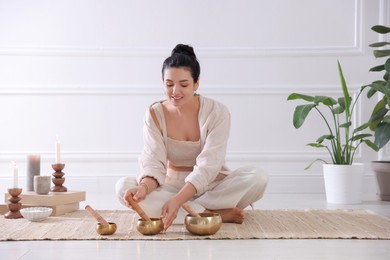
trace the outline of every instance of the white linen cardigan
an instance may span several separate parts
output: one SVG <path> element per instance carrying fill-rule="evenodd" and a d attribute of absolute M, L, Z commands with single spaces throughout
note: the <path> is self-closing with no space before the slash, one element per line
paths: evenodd
<path fill-rule="evenodd" d="M 193 171 L 186 177 L 185 181 L 193 184 L 196 189 L 198 196 L 208 190 L 209 184 L 215 180 L 220 170 L 224 168 L 227 145 L 230 129 L 230 113 L 224 105 L 212 99 L 200 96 L 200 107 L 198 117 L 200 132 L 201 153 L 197 156 Z M 160 113 L 157 106 L 162 106 L 161 102 L 157 102 L 152 105 L 161 129 L 156 125 L 150 113 L 150 109 L 147 110 L 145 117 L 143 135 L 144 148 L 139 159 L 140 170 L 137 176 L 138 183 L 145 177 L 153 177 L 159 184 L 163 186 L 167 170 L 167 160 L 166 129 L 164 115 L 161 107 Z"/>

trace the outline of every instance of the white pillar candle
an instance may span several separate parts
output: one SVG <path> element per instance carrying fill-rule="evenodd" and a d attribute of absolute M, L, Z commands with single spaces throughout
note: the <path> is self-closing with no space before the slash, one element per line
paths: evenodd
<path fill-rule="evenodd" d="M 59 164 L 61 160 L 60 159 L 60 142 L 58 136 L 57 134 L 55 146 L 56 154 L 56 163 Z"/>
<path fill-rule="evenodd" d="M 17 188 L 18 186 L 18 168 L 15 162 L 13 161 L 12 160 L 13 176 L 13 184 L 14 188 Z"/>

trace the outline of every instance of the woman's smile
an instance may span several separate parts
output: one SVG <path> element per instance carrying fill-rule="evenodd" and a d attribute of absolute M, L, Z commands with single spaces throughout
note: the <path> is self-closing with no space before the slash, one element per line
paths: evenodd
<path fill-rule="evenodd" d="M 189 70 L 184 68 L 167 68 L 164 72 L 164 77 L 165 89 L 167 96 L 172 104 L 176 106 L 182 106 L 193 100 L 193 93 L 198 89 L 198 84 L 193 81 L 191 74 Z"/>

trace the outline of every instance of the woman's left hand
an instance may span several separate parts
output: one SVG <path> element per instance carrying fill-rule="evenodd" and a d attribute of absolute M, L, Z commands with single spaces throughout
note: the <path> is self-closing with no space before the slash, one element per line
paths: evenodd
<path fill-rule="evenodd" d="M 178 202 L 173 198 L 172 198 L 165 203 L 162 209 L 161 218 L 164 219 L 164 231 L 166 231 L 173 222 L 175 219 L 181 206 L 182 205 Z"/>

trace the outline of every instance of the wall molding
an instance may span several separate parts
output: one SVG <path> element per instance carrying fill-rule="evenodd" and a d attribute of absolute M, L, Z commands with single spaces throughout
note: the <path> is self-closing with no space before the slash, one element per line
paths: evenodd
<path fill-rule="evenodd" d="M 299 194 L 306 193 L 325 194 L 324 182 L 322 174 L 315 175 L 303 174 L 296 175 L 290 174 L 284 174 L 282 175 L 270 175 L 269 183 L 267 188 L 266 193 L 290 193 Z M 65 175 L 67 178 L 64 185 L 73 190 L 82 190 L 87 192 L 87 194 L 98 193 L 111 194 L 114 199 L 115 196 L 115 184 L 122 175 L 100 176 L 96 176 L 92 179 L 91 176 L 73 176 Z M 363 188 L 363 195 L 373 197 L 375 196 L 377 189 L 375 177 L 372 175 L 364 175 Z M 12 185 L 12 176 L 0 176 L 0 182 L 5 187 Z M 19 182 L 23 186 L 26 182 L 25 176 L 21 176 Z M 131 173 L 128 173 L 127 176 L 131 176 Z"/>
<path fill-rule="evenodd" d="M 61 154 L 63 161 L 82 162 L 100 162 L 103 160 L 106 162 L 115 162 L 119 161 L 126 162 L 137 162 L 140 151 L 62 151 Z M 18 151 L 16 152 L 0 152 L 0 162 L 4 162 L 8 163 L 13 160 L 13 161 L 18 162 L 22 161 L 22 162 L 26 161 L 26 156 L 29 154 L 41 154 L 41 162 L 53 162 L 55 158 L 54 152 L 50 151 Z"/>
<path fill-rule="evenodd" d="M 363 54 L 362 46 L 363 0 L 354 0 L 354 11 L 353 40 L 351 45 L 347 46 L 332 46 L 320 47 L 312 46 L 284 47 L 272 47 L 268 46 L 262 47 L 255 46 L 241 47 L 236 46 L 226 47 L 201 47 L 197 48 L 197 53 L 199 57 L 222 58 L 243 57 L 241 58 L 264 57 L 277 57 L 281 56 L 286 57 L 305 56 L 339 56 L 340 54 L 348 56 L 354 56 Z M 130 47 L 108 46 L 81 46 L 25 45 L 16 45 L 10 46 L 0 45 L 0 56 L 45 56 L 88 57 L 116 57 L 120 58 L 137 57 L 165 57 L 170 53 L 171 49 L 167 49 L 163 47 Z"/>
<path fill-rule="evenodd" d="M 273 151 L 259 150 L 257 151 L 228 151 L 226 155 L 226 160 L 233 162 L 243 162 L 241 161 L 249 162 L 254 161 L 283 162 L 287 161 L 302 162 L 306 162 L 311 159 L 319 157 L 324 158 L 328 158 L 328 153 L 324 151 L 302 151 L 298 150 L 290 151 Z M 137 163 L 141 151 L 76 151 L 63 151 L 61 154 L 64 162 L 80 162 L 84 163 L 93 162 L 108 162 Z M 26 162 L 26 156 L 33 153 L 41 155 L 41 162 L 45 162 L 49 163 L 54 161 L 54 153 L 45 151 L 20 151 L 16 152 L 0 152 L 0 163 L 9 163 L 10 161 L 21 162 Z M 355 156 L 356 159 L 361 159 L 361 153 L 357 153 Z"/>
<path fill-rule="evenodd" d="M 79 85 L 75 84 L 71 85 L 54 84 L 46 85 L 33 85 L 27 84 L 25 85 L 0 85 L 0 94 L 3 95 L 161 95 L 162 91 L 162 85 L 158 84 L 141 85 L 137 84 L 117 85 Z M 315 84 L 294 86 L 285 84 L 286 85 L 277 85 L 273 84 L 267 85 L 245 85 L 243 86 L 233 85 L 206 84 L 202 86 L 202 93 L 207 94 L 240 95 L 262 95 L 266 94 L 271 95 L 287 95 L 291 93 L 293 88 L 295 92 L 301 92 L 317 94 L 337 94 L 341 92 L 339 84 L 331 84 L 327 85 L 321 84 Z M 349 84 L 349 89 L 353 91 L 358 91 L 361 86 Z"/>
<path fill-rule="evenodd" d="M 390 20 L 390 14 L 389 16 L 390 9 L 390 5 L 388 1 L 389 0 L 380 0 L 379 5 L 380 3 L 380 7 L 379 7 L 382 12 L 379 13 L 379 24 L 384 25 L 385 25 L 389 26 Z"/>
<path fill-rule="evenodd" d="M 298 47 L 262 48 L 249 47 L 245 48 L 241 47 L 221 48 L 197 48 L 197 56 L 204 58 L 225 58 L 240 57 L 244 58 L 253 57 L 277 57 L 281 56 L 286 57 L 305 56 L 338 56 L 342 55 L 347 56 L 357 56 L 362 55 L 362 43 L 357 39 L 360 32 L 354 35 L 354 44 L 350 46 L 317 47 L 313 46 Z M 101 57 L 99 58 L 110 57 L 126 58 L 133 57 L 152 57 L 161 58 L 169 54 L 170 50 L 166 49 L 154 48 L 145 49 L 135 48 L 111 47 L 100 48 L 94 47 L 66 47 L 44 46 L 0 46 L 0 56 L 30 56 L 83 57 Z"/>

